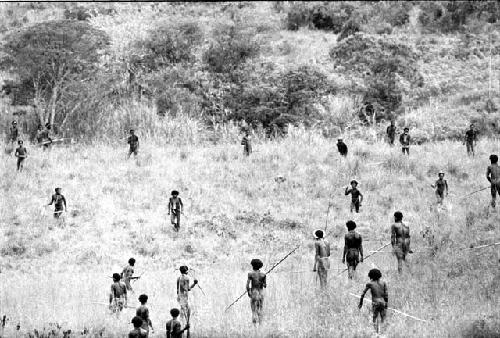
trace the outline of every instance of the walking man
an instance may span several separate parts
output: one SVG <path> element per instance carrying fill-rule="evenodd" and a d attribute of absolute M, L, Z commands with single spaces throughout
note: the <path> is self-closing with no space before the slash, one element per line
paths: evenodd
<path fill-rule="evenodd" d="M 470 157 L 470 155 L 474 156 L 475 155 L 474 150 L 474 148 L 477 142 L 477 133 L 475 129 L 474 128 L 474 124 L 470 124 L 470 129 L 466 131 L 465 135 L 464 142 L 466 145 L 467 153 Z"/>
<path fill-rule="evenodd" d="M 494 209 L 496 206 L 496 198 L 497 194 L 500 194 L 500 168 L 498 165 L 498 156 L 495 154 L 493 154 L 489 157 L 491 164 L 487 169 L 486 177 L 491 185 L 491 197 L 492 195 L 491 205 Z"/>
<path fill-rule="evenodd" d="M 408 253 L 413 253 L 410 249 L 410 231 L 408 226 L 402 222 L 403 216 L 401 212 L 398 211 L 394 213 L 394 217 L 395 221 L 391 227 L 391 241 L 393 252 L 397 259 L 398 265 L 398 271 L 401 275 L 404 261 L 406 264 L 406 257 Z"/>
<path fill-rule="evenodd" d="M 18 144 L 19 146 L 20 147 L 16 148 L 15 155 L 17 158 L 17 171 L 22 171 L 24 166 L 23 165 L 24 162 L 28 155 L 27 154 L 27 149 L 23 146 L 23 142 L 22 140 L 18 140 Z"/>
<path fill-rule="evenodd" d="M 391 120 L 391 124 L 387 127 L 386 134 L 387 132 L 387 138 L 390 145 L 393 146 L 394 144 L 396 133 L 396 129 L 394 120 Z"/>
<path fill-rule="evenodd" d="M 64 196 L 64 195 L 61 194 L 61 188 L 55 188 L 55 194 L 53 194 L 50 203 L 47 205 L 52 205 L 53 203 L 55 208 L 54 213 L 54 218 L 60 218 L 61 214 L 66 210 L 67 210 L 66 200 Z"/>
<path fill-rule="evenodd" d="M 181 199 L 179 196 L 179 192 L 175 190 L 174 189 L 171 193 L 171 197 L 169 199 L 168 209 L 168 213 L 171 217 L 171 223 L 173 226 L 175 231 L 179 231 L 180 227 L 180 216 L 183 212 L 183 204 Z"/>
<path fill-rule="evenodd" d="M 135 132 L 132 128 L 130 131 L 130 135 L 127 140 L 127 142 L 129 145 L 128 159 L 133 153 L 135 158 L 136 156 L 137 158 L 139 145 L 139 140 L 137 136 L 136 137 Z"/>
<path fill-rule="evenodd" d="M 348 270 L 348 278 L 353 279 L 356 268 L 359 262 L 363 263 L 363 255 L 362 238 L 360 234 L 355 231 L 356 225 L 354 221 L 351 220 L 346 223 L 346 225 L 348 232 L 345 236 L 345 242 L 342 260 L 342 264 L 347 262 Z"/>
<path fill-rule="evenodd" d="M 321 289 L 326 289 L 327 285 L 328 270 L 330 269 L 330 260 L 329 262 L 330 254 L 330 246 L 329 242 L 324 239 L 324 232 L 321 230 L 317 230 L 314 232 L 315 240 L 315 261 L 313 269 L 314 272 L 317 272 L 320 282 Z"/>
<path fill-rule="evenodd" d="M 252 322 L 255 324 L 261 324 L 263 315 L 264 290 L 266 287 L 266 274 L 260 271 L 263 266 L 262 260 L 258 259 L 252 259 L 251 264 L 253 271 L 249 272 L 247 281 L 246 286 L 247 293 L 250 299 L 251 308 L 252 314 Z"/>
<path fill-rule="evenodd" d="M 441 171 L 438 175 L 438 179 L 431 187 L 436 189 L 435 194 L 436 194 L 437 202 L 438 205 L 442 205 L 446 192 L 446 196 L 448 196 L 448 187 L 447 180 L 444 179 L 445 174 Z"/>
<path fill-rule="evenodd" d="M 404 128 L 404 133 L 400 135 L 400 142 L 402 146 L 402 153 L 404 154 L 406 153 L 409 157 L 409 151 L 411 140 L 411 138 L 409 134 L 409 128 L 405 127 L 407 128 Z"/>
<path fill-rule="evenodd" d="M 348 148 L 346 144 L 344 143 L 342 138 L 339 138 L 337 144 L 337 148 L 340 155 L 346 157 L 348 153 Z"/>

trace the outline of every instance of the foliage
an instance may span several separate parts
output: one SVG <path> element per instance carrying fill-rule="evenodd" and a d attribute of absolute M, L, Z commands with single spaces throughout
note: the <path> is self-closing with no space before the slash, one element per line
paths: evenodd
<path fill-rule="evenodd" d="M 376 103 L 382 107 L 389 113 L 400 107 L 403 102 L 403 95 L 408 93 L 414 87 L 423 85 L 423 80 L 418 67 L 419 55 L 411 45 L 393 38 L 381 37 L 360 33 L 356 33 L 341 41 L 330 50 L 330 56 L 334 62 L 337 69 L 341 69 L 352 76 L 356 83 L 357 91 L 363 94 L 365 102 Z M 382 114 L 377 118 L 384 118 Z"/>
<path fill-rule="evenodd" d="M 319 2 L 310 5 L 299 2 L 299 3 L 292 5 L 287 14 L 287 29 L 292 30 L 296 30 L 300 27 L 307 26 L 322 30 L 331 31 L 336 34 L 340 32 L 344 23 L 348 21 L 355 9 L 354 5 L 348 2 L 338 2 L 334 3 L 328 2 Z"/>
<path fill-rule="evenodd" d="M 475 20 L 483 23 L 496 23 L 500 18 L 500 5 L 495 1 L 447 1 L 443 2 L 421 2 L 420 7 L 421 11 L 419 17 L 419 21 L 423 27 L 430 31 L 447 32 L 459 31 L 465 29 L 470 20 Z"/>
<path fill-rule="evenodd" d="M 239 29 L 233 25 L 222 25 L 217 27 L 213 34 L 213 41 L 203 55 L 203 61 L 209 71 L 213 73 L 222 74 L 226 74 L 231 78 L 242 65 L 249 59 L 259 54 L 259 46 L 253 38 L 248 34 Z"/>
<path fill-rule="evenodd" d="M 79 103 L 68 99 L 75 93 L 71 92 L 73 83 L 90 79 L 96 70 L 102 54 L 109 42 L 107 36 L 101 31 L 94 28 L 84 21 L 59 20 L 40 23 L 9 34 L 2 48 L 4 56 L 0 62 L 0 66 L 5 70 L 17 74 L 24 88 L 28 85 L 29 95 L 37 109 L 40 123 L 48 122 L 52 125 L 57 115 L 65 117 L 68 110 L 73 108 Z"/>

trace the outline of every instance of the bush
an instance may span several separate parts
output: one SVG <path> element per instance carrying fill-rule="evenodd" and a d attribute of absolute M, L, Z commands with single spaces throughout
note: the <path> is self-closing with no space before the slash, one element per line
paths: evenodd
<path fill-rule="evenodd" d="M 364 101 L 372 105 L 377 104 L 384 108 L 382 114 L 376 115 L 377 120 L 386 118 L 401 106 L 403 94 L 408 94 L 412 89 L 423 85 L 423 78 L 419 71 L 419 55 L 412 46 L 395 38 L 380 37 L 361 33 L 356 33 L 341 41 L 335 46 L 330 49 L 330 56 L 335 63 L 335 67 L 342 67 L 343 71 L 357 79 L 354 89 L 363 95 Z"/>
<path fill-rule="evenodd" d="M 259 46 L 250 35 L 239 30 L 235 26 L 229 25 L 219 26 L 214 33 L 214 40 L 210 45 L 208 49 L 203 55 L 203 61 L 206 65 L 209 71 L 213 73 L 232 75 L 249 59 L 259 54 Z"/>
<path fill-rule="evenodd" d="M 302 3 L 294 4 L 289 10 L 287 16 L 287 29 L 292 30 L 296 30 L 300 27 L 309 27 L 327 31 L 331 31 L 336 34 L 340 33 L 344 24 L 350 19 L 355 9 L 355 8 L 352 4 L 343 2 L 334 3 L 328 2 L 322 3 L 306 4 Z"/>

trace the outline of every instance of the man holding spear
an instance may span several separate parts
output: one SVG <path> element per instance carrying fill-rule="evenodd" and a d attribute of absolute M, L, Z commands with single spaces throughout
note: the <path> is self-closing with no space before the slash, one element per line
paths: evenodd
<path fill-rule="evenodd" d="M 318 273 L 320 284 L 321 289 L 325 289 L 327 285 L 327 281 L 328 271 L 330 268 L 330 263 L 329 259 L 330 255 L 330 246 L 329 242 L 324 239 L 324 232 L 321 230 L 315 230 L 314 235 L 316 240 L 315 243 L 315 261 L 313 271 Z"/>

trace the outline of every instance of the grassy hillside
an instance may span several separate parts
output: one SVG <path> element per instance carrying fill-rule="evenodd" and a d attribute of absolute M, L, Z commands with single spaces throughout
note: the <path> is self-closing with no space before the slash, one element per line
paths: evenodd
<path fill-rule="evenodd" d="M 369 143 L 346 137 L 351 151 L 347 159 L 340 159 L 333 143 L 313 132 L 292 129 L 288 138 L 278 141 L 256 141 L 254 155 L 244 158 L 240 147 L 230 144 L 200 147 L 160 145 L 151 140 L 143 140 L 139 161 L 125 160 L 126 148 L 121 144 L 72 145 L 43 152 L 31 144 L 25 172 L 16 174 L 14 157 L 2 154 L 1 212 L 2 244 L 0 309 L 9 319 L 5 333 L 9 337 L 19 321 L 23 333 L 49 328 L 49 323 L 58 323 L 65 330 L 97 332 L 104 329 L 104 336 L 124 334 L 130 327 L 131 309 L 118 320 L 108 317 L 106 307 L 92 302 L 106 302 L 111 272 L 122 267 L 131 255 L 137 258 L 137 271 L 146 273 L 136 284 L 131 304 L 137 305 L 136 297 L 143 292 L 150 296 L 152 319 L 159 337 L 168 318 L 168 309 L 175 305 L 175 268 L 182 264 L 191 266 L 205 294 L 198 289 L 193 290 L 194 315 L 192 325 L 192 337 L 287 336 L 372 336 L 368 306 L 361 311 L 356 310 L 357 299 L 348 295 L 361 293 L 369 268 L 379 267 L 390 287 L 390 306 L 430 321 L 426 324 L 390 313 L 385 334 L 390 337 L 427 337 L 463 335 L 477 325 L 491 333 L 500 330 L 495 316 L 500 285 L 498 269 L 498 249 L 494 247 L 476 250 L 463 249 L 500 239 L 498 229 L 499 215 L 488 208 L 490 196 L 487 190 L 462 201 L 461 196 L 486 185 L 484 174 L 489 154 L 498 150 L 498 141 L 482 140 L 475 160 L 467 158 L 462 144 L 449 142 L 414 147 L 409 161 L 399 155 L 399 148 L 391 148 L 381 142 Z M 365 251 L 374 250 L 390 240 L 389 227 L 395 210 L 402 210 L 411 229 L 414 254 L 410 258 L 411 273 L 397 274 L 395 257 L 385 251 L 361 264 L 356 281 L 348 282 L 345 275 L 334 276 L 341 267 L 342 238 L 347 220 L 354 219 L 365 240 Z M 223 309 L 242 292 L 251 258 L 260 257 L 268 268 L 300 242 L 302 247 L 269 276 L 265 307 L 266 323 L 256 331 L 252 328 L 248 300 L 244 298 L 226 314 Z M 320 295 L 314 275 L 309 272 L 313 263 L 312 230 L 325 226 L 328 202 L 333 204 L 328 220 L 327 232 L 334 249 L 329 291 Z M 173 232 L 166 214 L 169 192 L 178 189 L 186 205 L 185 217 L 179 233 Z M 55 186 L 61 186 L 70 206 L 63 225 L 54 222 L 49 207 L 45 206 Z M 443 210 L 433 210 L 434 194 L 430 187 L 439 169 L 445 169 L 451 192 Z M 357 178 L 366 200 L 359 215 L 349 214 L 349 200 L 343 194 L 343 189 L 352 178 Z M 280 185 L 273 180 L 278 174 L 288 179 Z M 426 229 L 430 229 L 433 240 L 422 237 Z"/>

